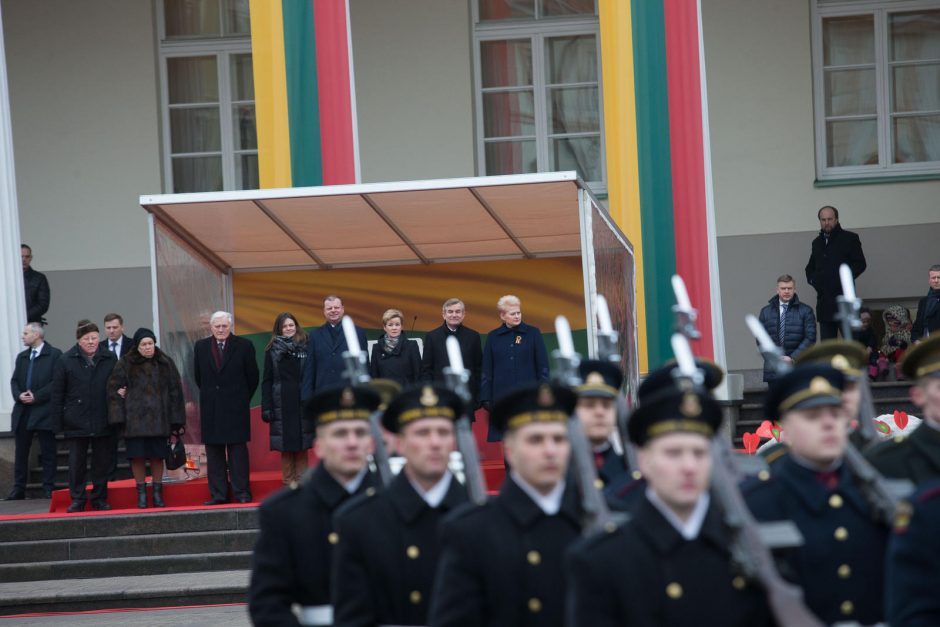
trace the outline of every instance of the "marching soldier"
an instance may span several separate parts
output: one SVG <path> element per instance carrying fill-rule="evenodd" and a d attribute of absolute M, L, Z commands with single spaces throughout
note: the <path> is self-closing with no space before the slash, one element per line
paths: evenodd
<path fill-rule="evenodd" d="M 862 624 L 874 624 L 883 620 L 884 559 L 888 529 L 874 518 L 872 510 L 843 460 L 848 438 L 849 417 L 842 408 L 843 373 L 830 366 L 819 364 L 800 365 L 778 380 L 778 384 L 767 396 L 766 413 L 770 418 L 779 420 L 787 435 L 789 452 L 776 463 L 771 477 L 753 480 L 743 487 L 747 503 L 756 518 L 762 521 L 792 520 L 804 538 L 803 546 L 790 550 L 783 556 L 787 569 L 804 591 L 807 606 L 827 625 L 841 621 L 857 621 Z"/>
<path fill-rule="evenodd" d="M 628 424 L 629 438 L 638 446 L 637 459 L 645 481 L 631 513 L 631 520 L 612 531 L 581 540 L 569 550 L 567 623 L 573 627 L 597 627 L 627 625 L 647 626 L 660 625 L 687 626 L 707 624 L 747 627 L 773 624 L 763 591 L 734 572 L 728 547 L 731 536 L 723 524 L 720 510 L 712 503 L 708 490 L 712 461 L 711 440 L 721 421 L 721 409 L 706 390 L 681 390 L 673 382 L 672 367 L 666 367 L 648 376 L 645 392 Z"/>
<path fill-rule="evenodd" d="M 575 394 L 566 387 L 544 383 L 527 386 L 503 397 L 495 406 L 490 419 L 504 435 L 505 454 L 511 468 L 499 494 L 482 506 L 466 505 L 445 520 L 442 533 L 443 551 L 436 580 L 430 622 L 433 627 L 458 626 L 485 626 L 562 625 L 564 597 L 563 555 L 567 546 L 580 536 L 580 511 L 576 490 L 565 479 L 570 453 L 567 422 L 576 402 Z"/>
<path fill-rule="evenodd" d="M 346 504 L 335 515 L 338 542 L 334 558 L 333 582 L 334 624 L 338 627 L 382 625 L 426 625 L 431 599 L 433 579 L 439 553 L 438 526 L 442 517 L 467 499 L 466 491 L 447 468 L 455 443 L 455 421 L 463 410 L 458 395 L 442 387 L 425 385 L 403 391 L 388 405 L 381 422 L 385 428 L 399 435 L 398 446 L 407 463 L 384 491 L 360 497 Z"/>
<path fill-rule="evenodd" d="M 885 578 L 886 582 L 886 617 L 890 625 L 912 627 L 928 627 L 940 625 L 940 596 L 936 593 L 940 587 L 940 537 L 936 530 L 940 527 L 940 482 L 934 481 L 926 485 L 896 514 L 894 532 L 889 544 Z"/>
<path fill-rule="evenodd" d="M 579 369 L 583 383 L 576 388 L 577 396 L 576 412 L 594 454 L 598 477 L 602 483 L 602 487 L 629 476 L 623 455 L 613 447 L 613 435 L 617 427 L 616 418 L 617 407 L 616 402 L 623 380 L 623 374 L 617 366 L 609 362 L 589 360 L 581 362 Z"/>
<path fill-rule="evenodd" d="M 373 446 L 367 418 L 380 402 L 378 393 L 364 387 L 344 387 L 325 390 L 313 397 L 307 411 L 317 425 L 315 448 L 320 464 L 305 473 L 301 481 L 267 499 L 259 509 L 260 533 L 254 550 L 249 598 L 249 609 L 253 623 L 258 626 L 311 625 L 331 625 L 333 612 L 330 603 L 330 570 L 332 549 L 337 540 L 332 521 L 333 512 L 352 495 L 375 492 L 375 476 L 367 470 L 367 458 Z M 291 609 L 295 605 L 300 607 L 299 618 Z"/>
<path fill-rule="evenodd" d="M 878 443 L 866 452 L 867 459 L 884 475 L 891 478 L 908 479 L 918 484 L 940 476 L 940 333 L 914 346 L 905 356 L 901 364 L 902 372 L 915 382 L 910 389 L 911 398 L 916 405 L 922 409 L 924 421 L 907 437 L 900 436 Z"/>

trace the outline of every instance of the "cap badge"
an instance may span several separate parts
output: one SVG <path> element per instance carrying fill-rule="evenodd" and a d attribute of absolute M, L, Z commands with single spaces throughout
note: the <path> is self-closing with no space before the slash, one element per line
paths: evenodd
<path fill-rule="evenodd" d="M 695 417 L 700 415 L 702 411 L 701 403 L 695 393 L 687 392 L 683 397 L 679 409 L 682 414 L 687 417 Z"/>
<path fill-rule="evenodd" d="M 355 396 L 353 390 L 348 387 L 343 389 L 341 396 L 340 402 L 340 406 L 344 408 L 350 408 L 354 406 L 355 402 Z"/>
<path fill-rule="evenodd" d="M 827 393 L 831 391 L 832 387 L 828 381 L 828 380 L 821 376 L 817 376 L 812 379 L 810 383 L 809 390 L 814 393 Z"/>
<path fill-rule="evenodd" d="M 420 404 L 425 407 L 432 407 L 437 405 L 439 401 L 439 397 L 435 393 L 432 387 L 428 386 L 424 386 L 421 396 L 419 400 Z"/>
<path fill-rule="evenodd" d="M 546 385 L 542 385 L 539 390 L 537 401 L 540 407 L 552 407 L 555 403 L 554 395 L 550 387 Z"/>
<path fill-rule="evenodd" d="M 831 365 L 835 368 L 841 370 L 848 369 L 850 365 L 848 360 L 844 355 L 839 354 L 834 356 L 831 361 Z"/>
<path fill-rule="evenodd" d="M 605 383 L 604 376 L 600 373 L 595 371 L 588 374 L 585 380 L 585 383 L 591 385 L 600 385 Z"/>

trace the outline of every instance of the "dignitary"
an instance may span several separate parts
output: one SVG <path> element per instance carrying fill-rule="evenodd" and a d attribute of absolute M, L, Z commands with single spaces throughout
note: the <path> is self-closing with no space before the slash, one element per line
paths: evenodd
<path fill-rule="evenodd" d="M 886 590 L 885 604 L 887 624 L 908 627 L 932 627 L 940 624 L 940 596 L 936 593 L 940 585 L 940 536 L 937 532 L 940 527 L 940 483 L 933 481 L 926 485 L 898 510 L 895 520 L 893 533 L 889 543 L 885 574 Z"/>
<path fill-rule="evenodd" d="M 417 343 L 408 339 L 407 335 L 403 330 L 403 315 L 401 311 L 396 309 L 389 309 L 382 315 L 383 333 L 373 347 L 370 362 L 370 374 L 373 379 L 386 379 L 394 381 L 404 387 L 418 383 L 421 376 L 421 356 Z"/>
<path fill-rule="evenodd" d="M 132 339 L 124 334 L 124 320 L 120 314 L 112 312 L 105 315 L 103 321 L 105 336 L 101 342 L 104 347 L 114 354 L 118 360 L 125 356 L 134 346 Z M 108 472 L 109 480 L 116 480 L 119 441 L 119 435 L 116 431 L 111 440 L 112 456 L 112 465 Z"/>
<path fill-rule="evenodd" d="M 294 625 L 333 625 L 333 610 L 330 599 L 332 551 L 339 538 L 333 527 L 332 517 L 337 508 L 355 495 L 375 492 L 376 476 L 368 470 L 367 461 L 373 445 L 368 422 L 369 414 L 380 405 L 379 394 L 367 387 L 344 387 L 323 390 L 314 397 L 307 408 L 309 418 L 316 423 L 315 451 L 320 464 L 305 473 L 300 481 L 268 498 L 259 509 L 260 533 L 254 550 L 249 595 L 249 610 L 253 624 L 259 627 L 278 627 Z M 299 617 L 291 610 L 295 605 L 299 607 Z"/>
<path fill-rule="evenodd" d="M 468 498 L 466 492 L 448 469 L 449 457 L 455 446 L 455 421 L 463 411 L 462 402 L 456 394 L 442 387 L 424 385 L 403 391 L 388 405 L 381 422 L 386 429 L 399 435 L 398 449 L 405 459 L 405 467 L 384 490 L 352 500 L 336 512 L 335 521 L 338 540 L 334 555 L 333 585 L 334 625 L 338 627 L 382 625 L 427 625 L 429 609 L 432 603 L 432 585 L 440 551 L 438 532 L 441 519 Z"/>
<path fill-rule="evenodd" d="M 452 335 L 458 339 L 465 368 L 471 373 L 468 385 L 472 398 L 470 409 L 475 410 L 479 403 L 480 379 L 482 360 L 482 341 L 479 333 L 463 324 L 466 312 L 465 305 L 459 298 L 449 298 L 442 306 L 443 324 L 427 333 L 424 339 L 424 347 L 422 359 L 422 380 L 441 385 L 445 384 L 444 368 L 450 366 L 446 348 L 446 338 Z"/>
<path fill-rule="evenodd" d="M 194 378 L 199 389 L 201 432 L 206 451 L 208 469 L 207 474 L 210 499 L 204 504 L 215 505 L 229 502 L 229 476 L 234 497 L 241 504 L 252 501 L 249 486 L 249 463 L 247 442 L 250 438 L 250 401 L 259 383 L 259 376 L 254 347 L 250 341 L 232 334 L 233 317 L 229 312 L 217 311 L 210 318 L 211 336 L 198 341 L 194 344 Z"/>
<path fill-rule="evenodd" d="M 307 347 L 307 358 L 304 365 L 302 387 L 302 401 L 308 401 L 318 390 L 344 385 L 343 374 L 345 367 L 343 354 L 348 348 L 342 325 L 342 319 L 346 313 L 341 298 L 335 295 L 329 295 L 324 300 L 324 316 L 326 320 L 323 325 L 312 330 L 309 336 Z M 366 350 L 367 342 L 365 332 L 357 326 L 356 331 L 361 350 Z"/>
<path fill-rule="evenodd" d="M 598 477 L 604 487 L 614 482 L 618 483 L 629 477 L 624 456 L 615 449 L 614 444 L 615 432 L 617 428 L 617 400 L 623 380 L 623 375 L 618 366 L 609 362 L 594 360 L 582 361 L 579 368 L 583 384 L 577 387 L 577 402 L 575 410 L 594 454 Z"/>
<path fill-rule="evenodd" d="M 566 548 L 579 537 L 581 527 L 579 502 L 575 488 L 565 480 L 570 455 L 567 422 L 575 403 L 575 395 L 571 390 L 556 385 L 534 384 L 508 394 L 496 403 L 490 419 L 505 435 L 505 453 L 512 468 L 498 495 L 481 506 L 467 504 L 444 520 L 442 536 L 444 547 L 436 580 L 430 620 L 432 627 L 459 626 L 563 626 L 565 590 L 563 559 Z"/>

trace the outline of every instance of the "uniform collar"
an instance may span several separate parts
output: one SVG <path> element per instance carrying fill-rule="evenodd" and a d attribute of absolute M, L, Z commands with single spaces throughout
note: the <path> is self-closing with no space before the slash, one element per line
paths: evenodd
<path fill-rule="evenodd" d="M 710 503 L 710 498 L 708 493 L 701 494 L 688 520 L 683 522 L 655 492 L 651 487 L 647 486 L 645 496 L 650 502 L 674 529 L 686 540 L 693 540 L 698 537 L 705 519 Z"/>
<path fill-rule="evenodd" d="M 431 508 L 438 507 L 446 495 L 453 477 L 451 471 L 446 471 L 443 477 L 433 486 L 429 489 L 425 490 L 414 482 L 409 479 L 411 486 Z"/>
<path fill-rule="evenodd" d="M 368 472 L 368 468 L 364 468 L 361 472 L 361 478 L 355 489 L 351 493 L 329 473 L 321 462 L 300 481 L 304 483 L 309 483 L 310 487 L 314 494 L 331 509 L 336 507 L 351 495 L 365 490 L 373 485 L 374 476 Z"/>
<path fill-rule="evenodd" d="M 630 524 L 636 525 L 638 529 L 648 540 L 653 549 L 662 554 L 669 554 L 681 544 L 687 541 L 656 507 L 645 494 L 635 509 Z M 722 522 L 719 512 L 709 500 L 705 506 L 702 520 L 696 540 L 707 542 L 726 552 L 728 541 L 728 534 Z"/>
<path fill-rule="evenodd" d="M 837 474 L 838 484 L 830 491 L 818 477 L 819 472 L 803 465 L 796 461 L 791 450 L 789 454 L 785 456 L 778 462 L 780 469 L 774 474 L 790 488 L 809 510 L 818 515 L 829 507 L 830 497 L 836 493 L 840 494 L 843 498 L 860 512 L 867 515 L 869 507 L 863 496 L 855 488 L 850 471 L 844 462 L 832 471 Z"/>
<path fill-rule="evenodd" d="M 513 480 L 524 493 L 542 510 L 544 514 L 549 516 L 557 514 L 560 510 L 566 482 L 563 478 L 548 494 L 543 495 L 537 490 L 523 479 L 514 471 L 514 470 L 509 472 Z"/>
<path fill-rule="evenodd" d="M 514 479 L 512 471 L 505 481 L 497 498 L 497 502 L 503 506 L 510 516 L 521 528 L 528 528 L 547 514 L 540 507 Z M 561 495 L 561 501 L 558 514 L 566 517 L 576 525 L 580 526 L 580 511 L 575 490 L 571 487 L 571 483 L 561 482 L 564 484 Z"/>
<path fill-rule="evenodd" d="M 421 495 L 414 489 L 404 472 L 400 472 L 389 485 L 386 492 L 394 507 L 405 522 L 410 523 L 414 522 L 424 510 L 431 508 Z M 442 501 L 436 509 L 447 511 L 455 507 L 465 500 L 463 487 L 457 481 L 451 481 Z"/>

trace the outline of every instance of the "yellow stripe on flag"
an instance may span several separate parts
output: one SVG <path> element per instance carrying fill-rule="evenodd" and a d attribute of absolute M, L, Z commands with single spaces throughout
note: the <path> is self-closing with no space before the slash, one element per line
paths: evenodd
<path fill-rule="evenodd" d="M 261 188 L 284 188 L 292 186 L 288 110 L 283 27 L 282 4 L 280 0 L 250 0 L 250 14 L 253 68 L 260 184 Z"/>

